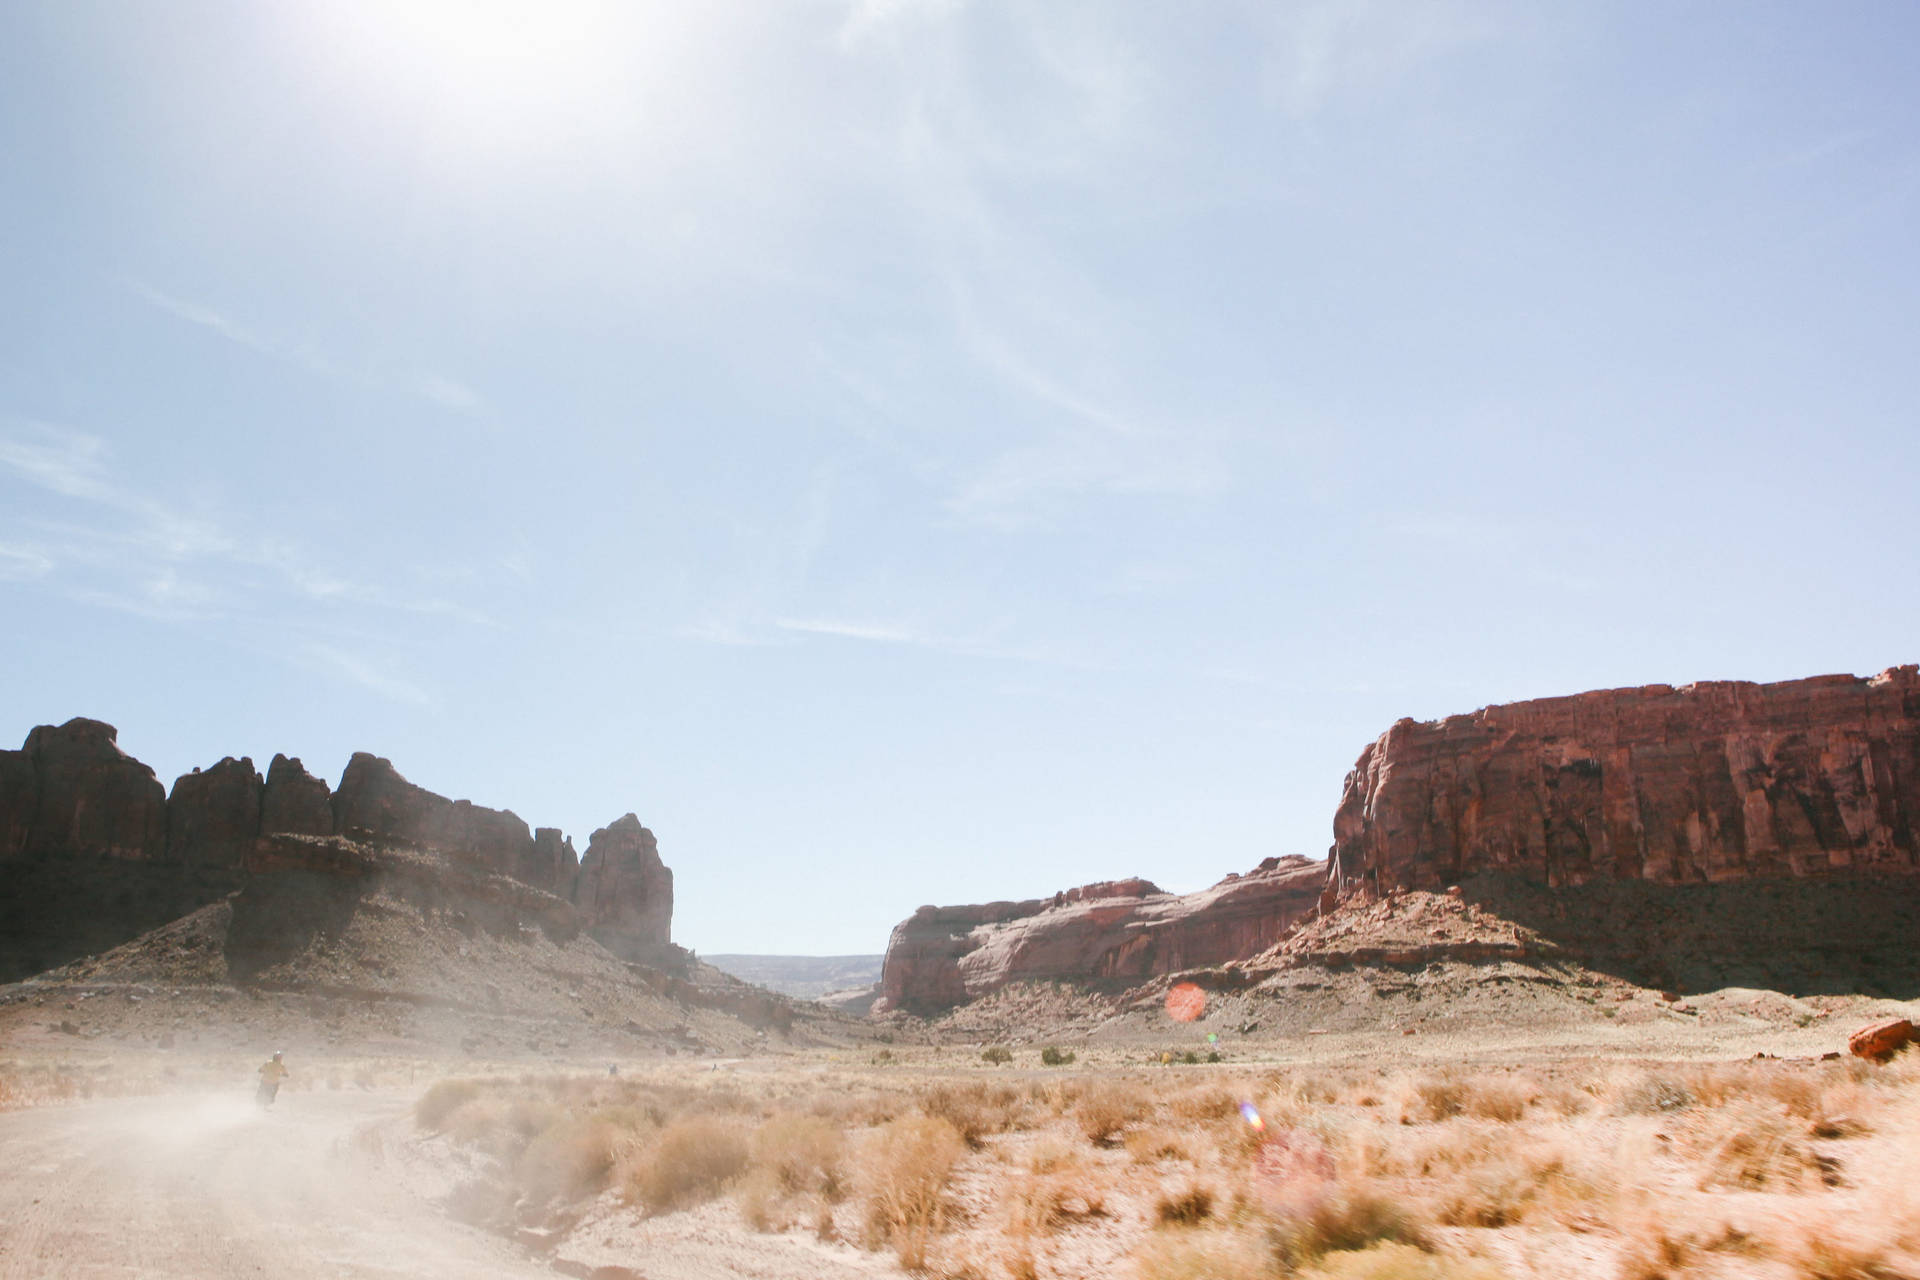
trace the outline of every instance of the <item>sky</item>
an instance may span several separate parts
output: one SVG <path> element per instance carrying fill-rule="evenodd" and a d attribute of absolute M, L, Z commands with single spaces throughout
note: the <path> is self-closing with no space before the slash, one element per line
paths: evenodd
<path fill-rule="evenodd" d="M 333 782 L 354 750 L 373 750 L 421 785 L 588 836 L 632 810 L 676 871 L 675 941 L 707 953 L 872 954 L 919 904 L 1015 899 L 1127 874 L 1190 890 L 1279 854 L 1324 856 L 1344 774 L 1392 722 L 1601 687 L 1873 671 L 1920 659 L 1915 562 L 1920 390 L 1920 10 L 1907 3 L 1807 5 L 844 2 L 728 3 L 20 0 L 0 16 L 0 742 L 79 714 L 107 720 L 164 781 L 227 755 L 295 755 Z"/>

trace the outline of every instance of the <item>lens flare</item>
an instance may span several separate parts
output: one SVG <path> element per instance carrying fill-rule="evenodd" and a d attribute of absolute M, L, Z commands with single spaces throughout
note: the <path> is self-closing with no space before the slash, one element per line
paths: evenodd
<path fill-rule="evenodd" d="M 1201 988 L 1190 982 L 1182 982 L 1169 989 L 1165 1002 L 1166 1011 L 1173 1020 L 1181 1022 L 1190 1022 L 1199 1018 L 1205 1011 L 1206 997 Z"/>
<path fill-rule="evenodd" d="M 1250 1101 L 1242 1101 L 1239 1105 L 1240 1113 L 1249 1126 L 1257 1133 L 1265 1133 L 1265 1123 L 1254 1104 Z"/>

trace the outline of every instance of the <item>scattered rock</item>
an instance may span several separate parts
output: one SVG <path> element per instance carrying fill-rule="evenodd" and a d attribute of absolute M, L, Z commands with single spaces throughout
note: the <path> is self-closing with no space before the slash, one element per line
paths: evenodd
<path fill-rule="evenodd" d="M 1848 1049 L 1855 1056 L 1876 1062 L 1885 1062 L 1914 1039 L 1914 1024 L 1905 1018 L 1893 1018 L 1874 1023 L 1860 1029 L 1849 1037 Z"/>

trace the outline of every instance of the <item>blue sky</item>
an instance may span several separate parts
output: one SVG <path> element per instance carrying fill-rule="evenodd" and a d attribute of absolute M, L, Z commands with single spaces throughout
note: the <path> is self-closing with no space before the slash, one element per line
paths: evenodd
<path fill-rule="evenodd" d="M 333 780 L 356 748 L 388 755 L 415 782 L 586 836 L 629 809 L 654 829 L 677 876 L 676 939 L 705 952 L 871 953 L 917 904 L 1023 897 L 1127 873 L 1190 889 L 1278 853 L 1323 854 L 1344 772 L 1392 721 L 1604 686 L 1873 670 L 1920 657 L 1914 551 L 1920 368 L 1920 92 L 1911 71 L 1920 15 L 1911 5 L 805 3 L 644 5 L 375 2 L 139 5 L 52 0 L 0 8 L 0 647 L 5 735 L 85 713 L 168 779 L 229 754 L 295 753 Z"/>

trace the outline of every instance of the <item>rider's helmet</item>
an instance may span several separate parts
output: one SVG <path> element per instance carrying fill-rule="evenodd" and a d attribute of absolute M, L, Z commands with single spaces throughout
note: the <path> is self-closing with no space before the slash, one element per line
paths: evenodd
<path fill-rule="evenodd" d="M 272 1055 L 273 1060 L 278 1061 L 283 1057 L 283 1051 L 275 1051 Z"/>

